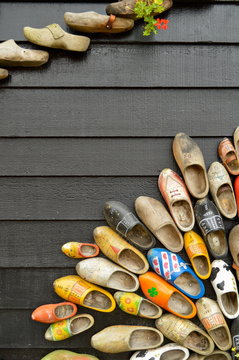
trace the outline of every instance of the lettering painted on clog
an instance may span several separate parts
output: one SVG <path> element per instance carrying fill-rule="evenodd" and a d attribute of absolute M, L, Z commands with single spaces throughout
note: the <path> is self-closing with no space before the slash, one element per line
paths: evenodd
<path fill-rule="evenodd" d="M 221 313 L 216 313 L 206 318 L 202 319 L 203 326 L 208 330 L 209 330 L 215 327 L 216 326 L 220 325 L 224 325 L 225 323 L 225 321 Z"/>
<path fill-rule="evenodd" d="M 74 302 L 79 303 L 80 299 L 82 295 L 88 288 L 86 285 L 79 283 L 81 282 L 76 282 L 78 283 L 75 283 L 68 298 L 68 300 L 74 303 Z"/>
<path fill-rule="evenodd" d="M 135 215 L 131 212 L 129 214 L 128 212 L 118 224 L 117 223 L 116 229 L 118 232 L 124 236 L 126 236 L 129 230 L 131 230 L 133 226 L 137 224 L 139 222 Z"/>

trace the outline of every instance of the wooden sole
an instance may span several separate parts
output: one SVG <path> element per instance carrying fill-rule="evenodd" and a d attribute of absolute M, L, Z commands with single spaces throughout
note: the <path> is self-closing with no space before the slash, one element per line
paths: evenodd
<path fill-rule="evenodd" d="M 84 306 L 93 307 L 97 309 L 105 310 L 109 309 L 112 305 L 112 304 L 110 300 L 105 294 L 101 293 L 96 290 L 93 290 L 85 296 L 83 303 Z"/>
<path fill-rule="evenodd" d="M 186 272 L 182 274 L 173 282 L 176 284 L 176 285 L 189 294 L 193 296 L 197 296 L 200 292 L 201 290 L 200 286 L 198 282 L 190 273 Z"/>
<path fill-rule="evenodd" d="M 207 235 L 207 239 L 209 246 L 213 253 L 217 256 L 221 256 L 225 254 L 225 250 L 227 247 L 227 243 L 223 229 L 218 231 L 212 232 Z"/>
<path fill-rule="evenodd" d="M 184 176 L 185 182 L 188 184 L 190 184 L 190 189 L 193 193 L 194 194 L 198 194 L 199 196 L 206 191 L 207 186 L 207 182 L 206 182 L 204 169 L 199 165 L 193 165 L 186 168 Z"/>
<path fill-rule="evenodd" d="M 208 274 L 209 270 L 209 265 L 206 257 L 202 255 L 203 256 L 199 256 L 195 257 L 191 260 L 194 265 L 195 268 L 199 275 L 204 276 L 206 276 Z"/>
<path fill-rule="evenodd" d="M 193 309 L 191 305 L 180 293 L 176 292 L 174 292 L 171 296 L 168 302 L 168 309 L 180 315 L 186 316 L 192 313 Z"/>
<path fill-rule="evenodd" d="M 234 215 L 236 211 L 236 205 L 232 191 L 231 186 L 230 188 L 229 184 L 224 184 L 226 185 L 222 185 L 218 190 L 217 195 L 218 201 L 222 210 L 225 214 L 226 215 L 228 214 L 229 217 Z"/>
<path fill-rule="evenodd" d="M 144 262 L 136 253 L 129 249 L 123 249 L 119 255 L 118 260 L 119 264 L 133 272 L 137 272 L 142 270 L 143 268 L 144 270 L 145 264 Z"/>
<path fill-rule="evenodd" d="M 160 335 L 155 331 L 155 332 L 152 330 L 141 329 L 143 330 L 137 330 L 133 331 L 130 337 L 129 341 L 129 345 L 132 350 L 136 350 L 140 348 L 149 348 L 157 346 L 161 339 Z"/>
<path fill-rule="evenodd" d="M 127 240 L 131 241 L 134 244 L 146 249 L 150 248 L 153 244 L 152 236 L 150 234 L 141 224 L 136 224 L 127 234 Z"/>
<path fill-rule="evenodd" d="M 175 220 L 182 228 L 187 228 L 191 226 L 193 222 L 193 220 L 192 211 L 190 206 L 186 200 L 181 200 L 174 203 L 173 202 L 172 209 L 172 213 Z"/>
<path fill-rule="evenodd" d="M 172 224 L 168 224 L 158 229 L 155 234 L 158 240 L 164 245 L 168 248 L 173 251 L 173 250 L 176 246 L 178 248 L 182 246 L 182 241 L 176 228 Z"/>
<path fill-rule="evenodd" d="M 179 349 L 175 350 L 169 350 L 165 352 L 160 356 L 160 360 L 181 360 L 185 359 L 185 352 Z"/>
<path fill-rule="evenodd" d="M 135 289 L 137 286 L 137 284 L 134 277 L 127 273 L 122 271 L 115 271 L 110 277 L 107 284 L 109 288 L 117 289 L 121 289 L 124 291 L 135 291 Z"/>
<path fill-rule="evenodd" d="M 157 306 L 149 301 L 145 299 L 144 298 L 141 302 L 139 310 L 139 315 L 140 315 L 147 318 L 156 318 L 162 315 L 162 310 Z"/>
<path fill-rule="evenodd" d="M 196 331 L 192 331 L 187 337 L 184 342 L 184 346 L 189 348 L 197 352 L 198 351 L 207 351 L 210 345 L 208 339 L 202 334 L 195 330 Z"/>
<path fill-rule="evenodd" d="M 234 292 L 230 292 L 223 294 L 221 297 L 222 303 L 224 308 L 228 314 L 233 315 L 238 311 L 238 301 L 237 294 Z"/>
<path fill-rule="evenodd" d="M 63 305 L 56 307 L 55 311 L 54 311 L 57 318 L 61 319 L 62 318 L 68 317 L 72 314 L 74 310 L 72 306 L 70 305 Z"/>
<path fill-rule="evenodd" d="M 73 335 L 75 335 L 82 332 L 86 330 L 92 325 L 93 325 L 92 322 L 89 317 L 85 316 L 82 316 L 73 320 L 72 321 L 70 325 L 70 329 Z"/>

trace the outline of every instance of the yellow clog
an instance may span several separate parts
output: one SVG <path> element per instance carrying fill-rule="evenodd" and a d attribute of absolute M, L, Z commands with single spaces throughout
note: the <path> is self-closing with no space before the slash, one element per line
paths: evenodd
<path fill-rule="evenodd" d="M 55 280 L 53 284 L 54 289 L 58 296 L 62 297 L 64 299 L 82 306 L 93 309 L 98 311 L 107 312 L 111 312 L 116 308 L 116 303 L 114 299 L 110 293 L 103 289 L 91 283 L 84 280 L 79 276 L 74 275 L 70 275 Z"/>
<path fill-rule="evenodd" d="M 211 265 L 209 256 L 205 243 L 201 237 L 195 232 L 193 231 L 189 231 L 184 234 L 184 246 L 188 256 L 190 260 L 194 270 L 198 277 L 202 279 L 207 279 L 210 277 L 211 271 Z"/>

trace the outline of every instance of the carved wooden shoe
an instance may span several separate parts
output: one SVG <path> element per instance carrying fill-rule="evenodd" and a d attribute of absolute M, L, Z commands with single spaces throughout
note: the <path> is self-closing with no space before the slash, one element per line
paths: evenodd
<path fill-rule="evenodd" d="M 223 351 L 217 350 L 215 350 L 209 355 L 204 356 L 204 355 L 195 354 L 195 353 L 191 355 L 188 359 L 189 360 L 232 360 L 232 358 L 229 353 Z"/>
<path fill-rule="evenodd" d="M 228 138 L 224 138 L 219 144 L 218 149 L 218 153 L 224 165 L 230 174 L 234 175 L 238 175 L 239 173 L 239 163 L 236 151 L 232 143 Z"/>
<path fill-rule="evenodd" d="M 189 351 L 186 348 L 175 343 L 170 343 L 161 347 L 154 349 L 143 351 L 139 351 L 135 353 L 131 356 L 130 360 L 167 360 L 165 359 L 172 360 L 184 360 L 188 359 L 189 355 Z"/>
<path fill-rule="evenodd" d="M 117 291 L 114 295 L 114 297 L 120 309 L 125 312 L 131 315 L 133 315 L 145 318 L 154 319 L 159 318 L 162 314 L 162 309 L 158 306 L 150 301 L 134 293 Z"/>
<path fill-rule="evenodd" d="M 48 61 L 49 57 L 48 52 L 39 50 L 33 50 L 22 48 L 16 44 L 14 40 L 10 39 L 0 44 L 0 66 L 10 66 L 35 67 L 40 66 L 44 64 Z"/>
<path fill-rule="evenodd" d="M 97 245 L 89 243 L 71 242 L 67 242 L 69 243 L 64 244 L 61 249 L 64 254 L 72 258 L 89 258 L 97 256 L 99 253 L 99 248 Z"/>
<path fill-rule="evenodd" d="M 151 327 L 140 326 L 117 325 L 108 327 L 97 333 L 91 338 L 91 343 L 92 347 L 100 351 L 108 353 L 118 353 L 127 351 L 131 351 L 155 348 L 161 345 L 164 339 L 162 333 L 156 329 Z"/>
<path fill-rule="evenodd" d="M 237 317 L 237 318 L 233 320 L 231 325 L 231 329 L 232 343 L 233 341 L 232 348 L 232 354 L 233 360 L 237 360 L 238 359 L 239 351 L 239 317 Z"/>
<path fill-rule="evenodd" d="M 96 357 L 91 355 L 85 354 L 79 354 L 71 351 L 65 350 L 56 350 L 52 352 L 43 357 L 41 360 L 100 360 Z"/>
<path fill-rule="evenodd" d="M 98 258 L 87 259 L 80 262 L 76 265 L 76 271 L 83 279 L 101 286 L 107 287 L 118 290 L 134 292 L 139 288 L 139 282 L 137 277 L 133 274 L 110 261 L 104 258 L 96 257 Z"/>
<path fill-rule="evenodd" d="M 9 75 L 8 70 L 2 69 L 0 67 L 0 80 L 7 78 Z"/>
<path fill-rule="evenodd" d="M 93 11 L 88 11 L 90 12 L 76 13 L 66 12 L 64 15 L 64 20 L 66 24 L 70 27 L 74 29 L 82 32 L 93 33 L 119 33 L 131 30 L 134 26 L 134 20 L 118 17 L 114 15 L 110 15 L 110 16 L 99 14 Z"/>
<path fill-rule="evenodd" d="M 75 304 L 68 302 L 61 302 L 63 303 L 53 304 L 49 304 L 43 305 L 39 307 L 34 310 L 31 316 L 33 320 L 44 323 L 53 323 L 62 320 L 66 319 L 75 315 L 77 311 L 77 307 Z"/>
<path fill-rule="evenodd" d="M 59 341 L 64 340 L 68 338 L 83 332 L 87 330 L 91 327 L 92 327 L 94 323 L 94 319 L 91 315 L 87 314 L 80 314 L 70 318 L 70 319 L 59 321 L 50 325 L 45 334 L 45 339 L 49 341 Z"/>
<path fill-rule="evenodd" d="M 199 354 L 206 355 L 211 354 L 214 349 L 214 344 L 209 335 L 204 331 L 190 320 L 181 319 L 174 315 L 169 314 L 165 314 L 155 322 L 157 328 L 163 333 L 165 337 Z"/>
<path fill-rule="evenodd" d="M 57 24 L 52 24 L 40 29 L 28 27 L 24 27 L 24 35 L 28 41 L 38 45 L 51 48 L 55 48 L 72 51 L 82 52 L 87 50 L 89 46 L 90 42 L 90 38 L 83 36 L 73 35 L 66 32 Z"/>
<path fill-rule="evenodd" d="M 239 240 L 238 242 L 239 236 L 239 225 L 237 225 L 233 227 L 229 234 L 229 245 L 230 251 L 234 261 L 234 264 L 231 266 L 236 270 L 236 274 L 238 281 L 239 279 Z"/>

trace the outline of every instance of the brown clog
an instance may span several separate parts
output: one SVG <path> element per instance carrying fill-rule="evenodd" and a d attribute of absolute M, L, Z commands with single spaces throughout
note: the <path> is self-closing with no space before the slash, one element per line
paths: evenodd
<path fill-rule="evenodd" d="M 231 254 L 233 258 L 234 264 L 231 266 L 236 270 L 236 274 L 238 281 L 239 279 L 239 225 L 237 225 L 233 227 L 229 234 L 229 247 Z"/>
<path fill-rule="evenodd" d="M 224 165 L 230 174 L 234 175 L 238 175 L 239 173 L 239 163 L 235 148 L 234 147 L 232 143 L 228 138 L 224 138 L 219 144 L 218 149 L 218 153 Z"/>

